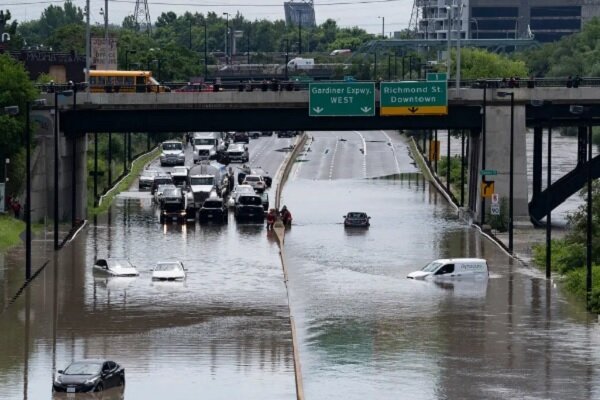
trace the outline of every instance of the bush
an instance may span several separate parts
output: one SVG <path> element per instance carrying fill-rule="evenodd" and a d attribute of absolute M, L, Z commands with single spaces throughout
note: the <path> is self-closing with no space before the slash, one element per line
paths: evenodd
<path fill-rule="evenodd" d="M 571 271 L 566 275 L 564 283 L 567 290 L 575 295 L 575 296 L 584 301 L 586 300 L 586 268 L 580 268 Z M 590 305 L 590 310 L 594 312 L 600 312 L 600 280 L 596 279 L 592 281 L 592 291 Z M 592 276 L 599 276 L 600 272 L 600 266 L 595 264 L 592 268 Z"/>
<path fill-rule="evenodd" d="M 564 274 L 576 269 L 580 268 L 585 265 L 586 259 L 585 245 L 581 243 L 570 243 L 563 240 L 552 240 L 551 257 L 551 269 L 561 274 Z M 534 261 L 539 266 L 544 266 L 546 262 L 546 247 L 544 243 L 539 245 L 534 245 L 533 248 Z"/>

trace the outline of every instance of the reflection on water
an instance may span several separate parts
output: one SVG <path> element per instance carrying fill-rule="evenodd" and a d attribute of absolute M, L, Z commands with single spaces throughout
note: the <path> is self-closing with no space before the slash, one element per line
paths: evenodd
<path fill-rule="evenodd" d="M 580 307 L 571 304 L 535 270 L 525 269 L 512 261 L 494 245 L 459 220 L 455 213 L 435 190 L 421 180 L 384 179 L 313 181 L 296 179 L 285 186 L 285 203 L 293 210 L 296 224 L 286 237 L 286 252 L 292 310 L 298 330 L 306 399 L 396 399 L 400 397 L 413 399 L 564 398 L 593 399 L 600 396 L 597 374 L 598 352 L 594 350 L 600 343 L 596 325 Z M 490 279 L 436 282 L 407 280 L 405 276 L 433 259 L 449 257 L 482 257 L 489 261 Z M 366 211 L 371 217 L 371 227 L 358 234 L 350 234 L 343 228 L 341 215 L 351 210 Z M 303 193 L 320 193 L 311 197 Z"/>
<path fill-rule="evenodd" d="M 52 393 L 52 400 L 124 400 L 125 398 L 124 393 L 125 391 L 123 386 L 108 389 L 101 392 L 93 393 L 79 393 L 75 394 L 61 393 Z"/>

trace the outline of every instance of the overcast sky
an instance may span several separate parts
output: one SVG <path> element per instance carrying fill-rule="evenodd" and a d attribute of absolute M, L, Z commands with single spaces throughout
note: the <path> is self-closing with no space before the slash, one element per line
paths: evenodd
<path fill-rule="evenodd" d="M 336 20 L 339 27 L 347 27 L 358 26 L 372 33 L 381 33 L 382 27 L 382 20 L 379 16 L 384 17 L 386 35 L 406 28 L 409 23 L 413 0 L 315 0 L 315 21 L 319 24 L 330 18 Z M 179 15 L 187 11 L 205 13 L 213 11 L 219 14 L 226 12 L 235 15 L 238 11 L 250 20 L 261 19 L 275 20 L 284 18 L 283 0 L 148 0 L 150 14 L 153 24 L 162 12 L 173 11 Z M 50 4 L 61 5 L 62 1 L 52 0 L 48 1 L 32 0 L 0 0 L 0 9 L 10 10 L 14 20 L 25 21 L 33 19 L 39 19 L 42 11 Z M 109 20 L 111 24 L 121 24 L 124 17 L 133 13 L 135 6 L 135 0 L 109 0 Z M 104 7 L 104 0 L 91 0 L 91 12 L 90 17 L 93 24 L 103 24 L 103 18 L 100 14 L 100 10 Z M 73 0 L 73 3 L 82 8 L 85 4 L 85 0 Z"/>

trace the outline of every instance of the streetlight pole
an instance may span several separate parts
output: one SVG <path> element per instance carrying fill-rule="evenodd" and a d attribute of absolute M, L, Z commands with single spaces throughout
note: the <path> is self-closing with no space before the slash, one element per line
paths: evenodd
<path fill-rule="evenodd" d="M 446 6 L 447 14 L 447 79 L 451 78 L 450 77 L 451 69 L 451 9 L 453 9 L 449 6 Z"/>
<path fill-rule="evenodd" d="M 301 54 L 302 52 L 302 38 L 301 34 L 302 22 L 302 12 L 301 10 L 297 10 L 298 14 L 298 44 L 298 54 Z"/>
<path fill-rule="evenodd" d="M 513 199 L 514 177 L 513 178 L 514 170 L 514 92 L 497 92 L 497 96 L 504 97 L 510 96 L 510 105 L 511 109 L 510 114 L 511 121 L 510 130 L 509 174 L 509 212 L 508 235 L 508 248 L 510 253 L 513 254 L 513 232 L 514 224 L 513 217 L 514 219 Z"/>
<path fill-rule="evenodd" d="M 285 41 L 286 47 L 285 52 L 286 50 L 285 56 L 286 54 L 285 63 L 285 79 L 287 82 L 288 78 L 288 70 L 289 46 L 289 39 L 284 39 Z"/>
<path fill-rule="evenodd" d="M 588 138 L 587 142 L 588 146 L 587 167 L 587 213 L 586 236 L 586 283 L 587 303 L 589 308 L 591 302 L 592 288 L 592 182 L 593 184 L 592 175 L 592 127 L 591 122 L 588 128 Z"/>
<path fill-rule="evenodd" d="M 208 64 L 207 56 L 208 52 L 207 45 L 207 23 L 205 19 L 204 21 L 204 80 L 206 83 L 208 73 L 207 68 L 207 62 Z"/>
<path fill-rule="evenodd" d="M 229 64 L 229 27 L 228 22 L 229 14 L 228 12 L 224 12 L 223 15 L 226 15 L 226 23 L 225 42 L 225 52 L 226 64 Z"/>
<path fill-rule="evenodd" d="M 483 98 L 482 121 L 482 169 L 486 168 L 486 133 L 487 128 L 486 123 L 487 97 L 487 81 L 484 81 L 483 92 Z M 482 227 L 485 223 L 485 216 L 486 198 L 483 196 L 481 196 L 481 217 L 480 219 Z M 485 175 L 481 177 L 485 180 Z"/>
<path fill-rule="evenodd" d="M 29 100 L 26 104 L 26 120 L 25 135 L 26 157 L 26 192 L 25 211 L 26 233 L 26 272 L 25 276 L 28 281 L 31 277 L 31 173 L 30 136 L 30 103 Z"/>
<path fill-rule="evenodd" d="M 385 37 L 385 17 L 383 16 L 378 16 L 377 18 L 382 20 L 382 39 L 386 38 Z"/>
<path fill-rule="evenodd" d="M 192 19 L 189 19 L 189 40 L 188 47 L 190 51 L 192 47 Z"/>
<path fill-rule="evenodd" d="M 552 137 L 552 128 L 550 123 L 548 127 L 547 160 L 547 191 L 548 193 L 546 201 L 546 212 L 547 210 L 546 222 L 546 278 L 550 279 L 551 275 L 551 226 L 552 222 L 551 211 L 551 177 Z"/>

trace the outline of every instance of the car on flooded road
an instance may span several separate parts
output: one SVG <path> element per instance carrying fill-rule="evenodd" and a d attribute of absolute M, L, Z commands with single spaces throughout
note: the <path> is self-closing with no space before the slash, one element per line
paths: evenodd
<path fill-rule="evenodd" d="M 423 280 L 427 279 L 440 280 L 445 280 L 451 278 L 488 278 L 489 272 L 486 260 L 477 258 L 456 258 L 454 259 L 440 259 L 432 261 L 420 270 L 412 272 L 407 275 L 408 279 Z"/>
<path fill-rule="evenodd" d="M 109 276 L 125 277 L 138 276 L 139 273 L 129 260 L 125 259 L 107 258 L 109 259 L 98 259 L 95 263 L 93 267 L 93 271 L 102 274 L 111 275 Z"/>
<path fill-rule="evenodd" d="M 248 185 L 252 187 L 256 192 L 261 193 L 267 188 L 267 186 L 262 176 L 258 175 L 246 175 L 243 182 L 242 181 L 242 185 Z"/>
<path fill-rule="evenodd" d="M 256 194 L 244 194 L 239 196 L 236 202 L 235 209 L 235 219 L 239 222 L 244 221 L 263 222 L 265 214 L 263 206 L 262 198 Z"/>
<path fill-rule="evenodd" d="M 182 262 L 178 261 L 162 261 L 157 263 L 155 267 L 152 270 L 152 280 L 171 281 L 178 280 L 182 280 L 186 278 L 186 271 L 184 267 Z"/>
<path fill-rule="evenodd" d="M 124 386 L 125 382 L 125 369 L 114 361 L 97 359 L 84 359 L 72 363 L 64 370 L 57 371 L 52 388 L 53 392 L 79 393 L 84 392 L 99 392 L 112 387 Z"/>
<path fill-rule="evenodd" d="M 160 171 L 154 170 L 144 170 L 140 176 L 139 180 L 138 181 L 138 190 L 142 191 L 143 190 L 151 190 L 154 180 L 155 177 L 160 175 L 161 173 Z"/>
<path fill-rule="evenodd" d="M 205 200 L 199 212 L 199 222 L 202 223 L 206 222 L 227 223 L 228 221 L 228 210 L 227 206 L 222 198 L 218 197 L 210 197 Z"/>
<path fill-rule="evenodd" d="M 349 212 L 344 217 L 344 227 L 370 227 L 370 217 L 364 212 Z"/>

